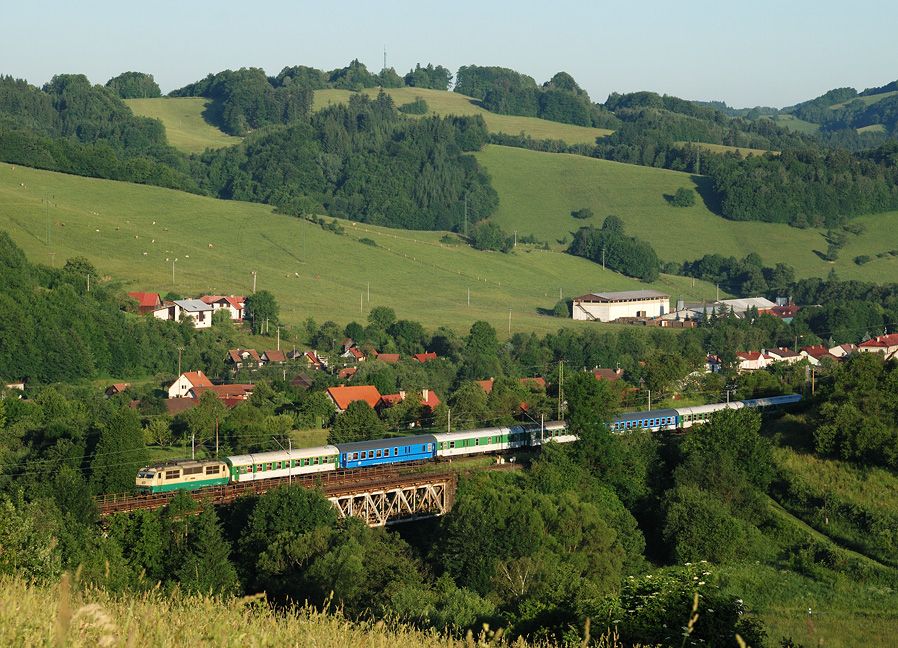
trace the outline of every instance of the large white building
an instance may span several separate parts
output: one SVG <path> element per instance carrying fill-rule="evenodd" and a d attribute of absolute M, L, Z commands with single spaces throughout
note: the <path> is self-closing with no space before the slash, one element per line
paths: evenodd
<path fill-rule="evenodd" d="M 576 320 L 587 320 L 609 322 L 622 318 L 632 317 L 651 318 L 666 314 L 669 310 L 670 296 L 655 290 L 637 290 L 633 291 L 590 293 L 573 299 L 572 318 Z"/>

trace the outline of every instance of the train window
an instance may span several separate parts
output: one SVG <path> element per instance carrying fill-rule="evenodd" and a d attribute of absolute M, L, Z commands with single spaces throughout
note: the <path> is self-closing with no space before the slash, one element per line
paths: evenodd
<path fill-rule="evenodd" d="M 165 479 L 176 479 L 180 477 L 180 471 L 176 470 L 172 470 L 174 471 L 166 471 L 165 475 Z"/>
<path fill-rule="evenodd" d="M 475 446 L 479 446 L 480 444 L 480 440 L 479 438 L 475 438 L 474 440 L 474 444 Z"/>
<path fill-rule="evenodd" d="M 217 466 L 208 466 L 205 471 L 207 475 L 217 474 L 219 471 L 219 467 Z"/>
<path fill-rule="evenodd" d="M 377 450 L 375 453 L 375 457 L 378 458 L 380 458 L 382 455 L 381 450 Z"/>

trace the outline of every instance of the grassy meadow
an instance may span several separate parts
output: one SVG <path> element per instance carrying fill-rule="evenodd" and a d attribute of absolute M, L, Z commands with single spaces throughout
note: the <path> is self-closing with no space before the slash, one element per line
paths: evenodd
<path fill-rule="evenodd" d="M 779 151 L 770 151 L 763 149 L 744 147 L 731 146 L 727 145 L 696 142 L 690 142 L 693 146 L 697 146 L 706 151 L 713 153 L 737 153 L 743 157 L 754 155 L 760 156 L 768 152 L 779 154 Z M 676 143 L 680 145 L 684 145 L 688 143 L 682 141 Z"/>
<path fill-rule="evenodd" d="M 835 110 L 845 107 L 846 105 L 855 101 L 860 100 L 864 105 L 868 106 L 877 103 L 882 100 L 893 96 L 898 95 L 898 91 L 891 91 L 875 94 L 855 97 L 847 101 L 834 104 L 830 106 L 830 109 Z"/>
<path fill-rule="evenodd" d="M 707 179 L 686 173 L 601 160 L 575 155 L 537 152 L 516 148 L 490 145 L 475 156 L 489 172 L 500 197 L 499 210 L 494 218 L 505 230 L 534 235 L 556 249 L 565 247 L 558 240 L 570 240 L 573 231 L 584 225 L 600 226 L 606 215 L 615 214 L 622 218 L 629 233 L 649 241 L 663 261 L 680 261 L 697 258 L 712 252 L 740 257 L 756 251 L 768 265 L 783 261 L 795 267 L 798 277 L 826 276 L 833 267 L 842 278 L 881 282 L 887 277 L 898 277 L 898 256 L 876 259 L 862 266 L 853 263 L 854 257 L 863 254 L 873 255 L 898 247 L 898 212 L 864 216 L 853 220 L 866 226 L 866 231 L 858 236 L 851 236 L 835 263 L 825 261 L 814 251 L 825 252 L 824 230 L 793 228 L 783 224 L 729 221 L 711 212 L 700 198 L 692 208 L 672 207 L 665 198 L 681 187 L 701 190 Z M 573 219 L 570 212 L 584 207 L 590 207 L 596 216 L 588 221 Z"/>
<path fill-rule="evenodd" d="M 587 143 L 592 144 L 597 138 L 606 136 L 614 131 L 606 129 L 586 127 L 550 121 L 537 118 L 497 114 L 486 110 L 478 105 L 475 99 L 453 92 L 416 88 L 389 88 L 385 90 L 393 99 L 397 106 L 414 101 L 419 96 L 427 102 L 431 114 L 444 115 L 482 115 L 490 132 L 517 135 L 522 132 L 536 139 L 549 139 L 562 140 L 569 144 Z M 347 102 L 352 91 L 335 89 L 316 90 L 313 109 L 318 110 L 330 104 Z M 371 96 L 377 96 L 380 88 L 371 88 L 364 91 Z"/>
<path fill-rule="evenodd" d="M 163 98 L 131 99 L 125 101 L 135 115 L 159 119 L 165 127 L 169 145 L 188 153 L 200 153 L 209 148 L 215 149 L 233 145 L 240 142 L 241 138 L 228 135 L 204 120 L 202 114 L 210 100 L 200 97 L 179 97 L 175 98 L 161 97 Z"/>
<path fill-rule="evenodd" d="M 780 126 L 787 128 L 800 133 L 809 134 L 814 134 L 819 131 L 821 125 L 811 122 L 805 121 L 790 114 L 778 114 L 773 117 L 774 121 Z"/>
<path fill-rule="evenodd" d="M 385 305 L 395 309 L 399 317 L 415 319 L 432 328 L 445 325 L 464 332 L 478 319 L 487 320 L 506 336 L 511 312 L 511 331 L 554 331 L 560 326 L 592 325 L 540 315 L 536 309 L 551 309 L 561 294 L 568 297 L 592 291 L 636 289 L 649 286 L 569 255 L 522 246 L 510 254 L 477 251 L 454 238 L 455 244 L 442 243 L 443 232 L 413 232 L 339 221 L 346 233 L 340 236 L 308 221 L 275 214 L 265 205 L 218 200 L 161 188 L 79 177 L 0 164 L 0 229 L 6 230 L 34 262 L 60 265 L 67 258 L 82 254 L 108 275 L 125 283 L 128 289 L 191 294 L 199 293 L 248 294 L 252 288 L 252 273 L 257 272 L 257 288 L 270 290 L 279 301 L 283 321 L 295 325 L 310 316 L 320 322 L 329 318 L 341 323 L 364 319 L 372 306 Z M 691 300 L 712 297 L 714 287 L 679 277 L 664 276 L 650 286 Z M 364 237 L 375 245 L 359 242 Z"/>

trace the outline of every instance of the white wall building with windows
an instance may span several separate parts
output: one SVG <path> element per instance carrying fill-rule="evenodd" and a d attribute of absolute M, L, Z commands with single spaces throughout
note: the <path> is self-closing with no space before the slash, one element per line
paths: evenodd
<path fill-rule="evenodd" d="M 637 290 L 633 291 L 589 293 L 573 299 L 572 318 L 576 320 L 587 320 L 605 322 L 610 322 L 618 319 L 631 317 L 652 318 L 666 314 L 670 309 L 670 296 L 655 290 Z"/>

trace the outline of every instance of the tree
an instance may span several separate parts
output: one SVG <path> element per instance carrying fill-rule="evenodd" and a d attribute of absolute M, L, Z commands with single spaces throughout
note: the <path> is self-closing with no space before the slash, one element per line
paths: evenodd
<path fill-rule="evenodd" d="M 465 378 L 475 380 L 493 378 L 501 374 L 501 366 L 498 358 L 499 352 L 499 343 L 497 337 L 496 330 L 487 322 L 480 320 L 473 324 L 467 337 L 463 357 L 463 364 L 460 370 L 460 375 Z"/>
<path fill-rule="evenodd" d="M 113 78 L 106 82 L 106 87 L 114 92 L 123 99 L 144 98 L 153 98 L 162 96 L 158 85 L 151 74 L 136 72 L 125 72 Z"/>
<path fill-rule="evenodd" d="M 485 221 L 475 225 L 471 237 L 471 243 L 473 247 L 479 250 L 489 250 L 494 251 L 509 252 L 513 245 L 512 238 L 505 232 L 501 228 L 498 224 L 489 221 Z"/>
<path fill-rule="evenodd" d="M 328 437 L 328 444 L 343 443 L 380 438 L 385 430 L 383 423 L 372 408 L 364 401 L 353 401 L 342 414 L 337 415 Z"/>
<path fill-rule="evenodd" d="M 582 208 L 577 210 L 571 211 L 571 216 L 576 219 L 583 220 L 591 218 L 594 216 L 594 212 L 589 208 Z"/>
<path fill-rule="evenodd" d="M 261 290 L 247 297 L 245 306 L 246 310 L 245 319 L 251 320 L 254 333 L 268 332 L 268 328 L 272 324 L 277 324 L 279 313 L 279 307 L 275 298 L 268 290 Z"/>
<path fill-rule="evenodd" d="M 220 425 L 227 415 L 227 409 L 214 391 L 206 391 L 199 397 L 197 405 L 183 412 L 180 416 L 186 424 L 188 433 L 194 437 L 196 442 L 201 445 L 208 440 L 214 437 L 216 425 Z"/>
<path fill-rule="evenodd" d="M 207 505 L 191 522 L 186 548 L 180 567 L 175 574 L 185 591 L 215 595 L 229 595 L 235 593 L 239 587 L 236 570 L 229 559 L 230 548 L 223 536 L 219 520 L 213 508 Z"/>
<path fill-rule="evenodd" d="M 94 493 L 118 493 L 134 490 L 137 471 L 145 464 L 148 458 L 138 415 L 134 410 L 110 404 L 105 408 L 97 425 L 98 442 L 90 462 L 90 484 Z"/>
<path fill-rule="evenodd" d="M 670 204 L 676 207 L 689 207 L 695 205 L 695 194 L 694 190 L 682 187 L 679 187 L 670 201 Z"/>
<path fill-rule="evenodd" d="M 482 388 L 474 382 L 465 382 L 452 394 L 448 402 L 452 415 L 454 429 L 472 429 L 487 424 L 490 417 L 490 411 L 487 405 L 488 397 Z"/>
<path fill-rule="evenodd" d="M 151 419 L 144 428 L 144 437 L 146 445 L 154 444 L 160 446 L 169 446 L 172 440 L 171 422 L 168 417 L 158 416 Z"/>
<path fill-rule="evenodd" d="M 383 306 L 375 306 L 369 313 L 367 318 L 368 326 L 379 331 L 386 331 L 396 320 L 396 312 L 391 308 Z"/>

